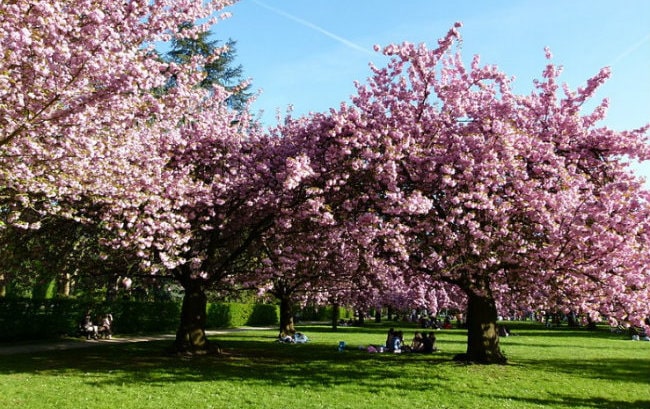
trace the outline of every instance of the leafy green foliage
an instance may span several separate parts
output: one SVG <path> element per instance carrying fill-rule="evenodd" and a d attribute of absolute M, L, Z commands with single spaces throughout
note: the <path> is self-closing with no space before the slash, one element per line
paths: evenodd
<path fill-rule="evenodd" d="M 251 96 L 250 84 L 242 85 L 243 70 L 241 65 L 233 65 L 236 57 L 235 41 L 231 39 L 226 42 L 225 46 L 221 46 L 218 40 L 210 40 L 212 33 L 209 31 L 198 33 L 195 38 L 177 38 L 172 41 L 172 49 L 166 55 L 167 60 L 180 64 L 187 64 L 191 62 L 193 56 L 198 56 L 209 58 L 219 50 L 218 56 L 205 64 L 203 70 L 206 76 L 200 84 L 201 88 L 210 89 L 216 85 L 221 86 L 233 93 L 227 102 L 232 108 L 240 111 L 244 109 L 248 100 Z M 192 28 L 191 24 L 187 23 L 180 27 L 180 31 Z M 174 84 L 175 79 L 171 78 L 170 86 Z"/>
<path fill-rule="evenodd" d="M 6 285 L 6 296 L 15 298 L 30 297 L 37 299 L 50 299 L 56 296 L 90 299 L 98 297 L 105 300 L 108 289 L 115 285 L 115 279 L 127 272 L 137 272 L 138 262 L 133 254 L 127 250 L 116 251 L 100 245 L 100 241 L 107 238 L 109 233 L 90 224 L 84 224 L 63 218 L 53 216 L 42 220 L 40 229 L 24 229 L 9 225 L 0 231 L 0 270 L 3 274 L 0 278 L 0 285 Z"/>

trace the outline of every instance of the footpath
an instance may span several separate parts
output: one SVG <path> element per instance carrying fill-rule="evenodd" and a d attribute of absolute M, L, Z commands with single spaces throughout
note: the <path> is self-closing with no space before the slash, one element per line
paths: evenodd
<path fill-rule="evenodd" d="M 69 339 L 48 341 L 28 342 L 15 345 L 5 344 L 0 344 L 0 356 L 6 355 L 27 354 L 48 351 L 66 350 L 96 347 L 113 344 L 139 342 L 146 342 L 155 340 L 170 339 L 174 339 L 174 335 L 154 335 L 152 336 L 124 337 L 114 337 L 111 339 L 88 340 L 82 339 Z"/>
<path fill-rule="evenodd" d="M 136 336 L 114 336 L 110 339 L 88 340 L 81 338 L 76 339 L 72 338 L 68 339 L 47 341 L 29 342 L 14 344 L 0 344 L 0 356 L 6 355 L 27 354 L 48 351 L 66 350 L 75 349 L 97 347 L 125 343 L 147 342 L 161 340 L 173 340 L 176 334 L 160 334 L 158 335 Z M 205 331 L 207 336 L 211 336 L 239 331 L 257 330 L 268 329 L 267 327 L 242 327 L 230 329 Z"/>

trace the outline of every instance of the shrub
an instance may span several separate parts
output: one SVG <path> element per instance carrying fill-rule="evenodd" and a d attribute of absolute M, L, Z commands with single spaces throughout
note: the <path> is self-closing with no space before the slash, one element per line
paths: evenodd
<path fill-rule="evenodd" d="M 279 311 L 278 306 L 274 305 L 264 304 L 255 304 L 246 324 L 250 326 L 268 326 L 275 325 L 279 324 L 278 315 L 279 317 Z"/>
<path fill-rule="evenodd" d="M 279 322 L 278 317 L 278 307 L 274 305 L 260 304 L 228 303 L 209 303 L 207 310 L 207 319 L 206 328 L 229 328 L 243 326 L 264 326 L 275 325 Z"/>
<path fill-rule="evenodd" d="M 301 309 L 299 313 L 300 319 L 303 321 L 331 321 L 333 316 L 333 306 L 316 306 L 310 305 Z M 353 310 L 340 306 L 339 309 L 339 318 L 344 319 L 353 318 L 354 314 Z"/>

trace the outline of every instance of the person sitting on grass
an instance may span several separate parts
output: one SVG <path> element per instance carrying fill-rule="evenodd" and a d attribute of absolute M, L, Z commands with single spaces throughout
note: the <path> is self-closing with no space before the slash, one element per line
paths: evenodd
<path fill-rule="evenodd" d="M 423 337 L 421 333 L 419 332 L 415 332 L 412 342 L 410 347 L 412 352 L 422 352 L 423 348 Z"/>
<path fill-rule="evenodd" d="M 432 353 L 436 351 L 437 351 L 436 341 L 436 337 L 433 331 L 428 333 L 422 338 L 422 347 L 421 352 L 424 353 Z"/>
<path fill-rule="evenodd" d="M 394 341 L 395 332 L 394 328 L 390 328 L 388 331 L 386 340 L 385 344 L 385 348 L 388 350 L 392 350 L 393 345 Z"/>
<path fill-rule="evenodd" d="M 300 332 L 296 332 L 294 335 L 293 340 L 293 342 L 298 343 L 305 343 L 309 341 L 309 338 L 304 334 Z"/>
<path fill-rule="evenodd" d="M 393 338 L 391 351 L 394 353 L 401 353 L 402 351 L 403 339 L 403 332 L 401 331 L 396 331 L 394 334 Z"/>
<path fill-rule="evenodd" d="M 500 325 L 497 325 L 497 329 L 499 337 L 507 337 L 511 335 L 511 333 L 510 329 L 506 326 L 502 324 L 498 324 Z"/>
<path fill-rule="evenodd" d="M 630 326 L 629 331 L 633 340 L 637 341 L 639 340 L 650 341 L 650 338 L 647 333 L 646 328 L 647 327 L 639 326 Z"/>

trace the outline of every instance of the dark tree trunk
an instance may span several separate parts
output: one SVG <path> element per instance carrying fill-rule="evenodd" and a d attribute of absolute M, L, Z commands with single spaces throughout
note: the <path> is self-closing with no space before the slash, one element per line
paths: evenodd
<path fill-rule="evenodd" d="M 280 336 L 293 336 L 296 332 L 294 324 L 293 315 L 293 303 L 289 296 L 280 297 Z"/>
<path fill-rule="evenodd" d="M 382 308 L 380 307 L 375 310 L 375 323 L 381 323 Z"/>
<path fill-rule="evenodd" d="M 180 324 L 176 334 L 176 338 L 174 346 L 175 351 L 180 353 L 203 354 L 211 352 L 219 352 L 218 346 L 213 347 L 209 342 L 205 334 L 205 330 L 207 314 L 206 310 L 207 306 L 207 299 L 201 281 L 191 279 L 184 283 L 185 294 L 183 299 Z"/>
<path fill-rule="evenodd" d="M 358 313 L 358 317 L 359 317 L 358 321 L 358 325 L 360 326 L 364 326 L 365 324 L 365 315 L 364 311 L 359 310 Z"/>
<path fill-rule="evenodd" d="M 337 332 L 338 327 L 338 323 L 340 316 L 340 307 L 338 303 L 334 303 L 333 305 L 332 314 L 332 329 Z"/>
<path fill-rule="evenodd" d="M 459 355 L 454 359 L 485 364 L 506 364 L 506 356 L 500 351 L 497 323 L 497 312 L 495 302 L 491 296 L 478 296 L 474 294 L 468 294 L 467 321 L 468 334 L 467 349 L 467 353 Z"/>

